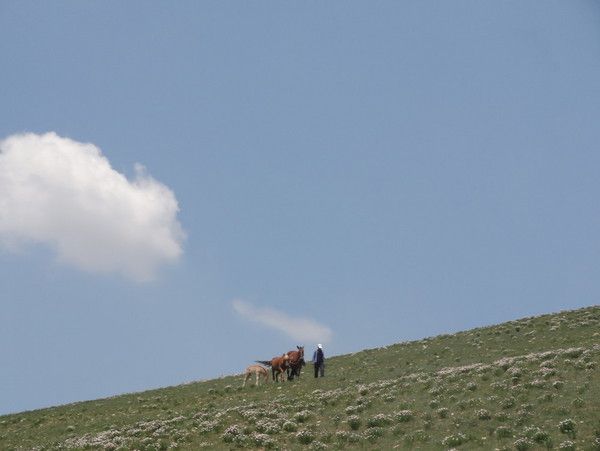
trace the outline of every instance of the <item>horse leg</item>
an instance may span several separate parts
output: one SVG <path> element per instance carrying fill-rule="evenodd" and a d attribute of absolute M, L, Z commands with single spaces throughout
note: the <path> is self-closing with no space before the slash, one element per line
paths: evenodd
<path fill-rule="evenodd" d="M 251 373 L 245 373 L 244 381 L 242 387 L 243 389 L 245 386 L 247 381 L 251 375 Z"/>
<path fill-rule="evenodd" d="M 256 377 L 255 386 L 257 386 L 258 388 L 259 384 L 259 374 L 257 371 L 255 374 Z"/>

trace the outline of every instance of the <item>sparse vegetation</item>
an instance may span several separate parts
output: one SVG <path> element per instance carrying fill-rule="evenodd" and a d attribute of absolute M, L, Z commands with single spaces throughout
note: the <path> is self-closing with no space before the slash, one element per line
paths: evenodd
<path fill-rule="evenodd" d="M 306 370 L 300 380 L 241 389 L 241 375 L 0 417 L 0 450 L 42 449 L 165 450 L 258 448 L 263 449 L 472 449 L 600 449 L 600 377 L 597 370 L 600 359 L 600 306 L 574 311 L 528 318 L 488 327 L 334 357 L 328 360 L 328 377 L 313 379 Z"/>

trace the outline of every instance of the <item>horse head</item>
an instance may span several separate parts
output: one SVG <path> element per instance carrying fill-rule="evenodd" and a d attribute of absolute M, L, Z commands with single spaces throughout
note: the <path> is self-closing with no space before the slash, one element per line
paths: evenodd
<path fill-rule="evenodd" d="M 303 359 L 304 355 L 304 346 L 296 346 L 298 350 L 299 355 L 299 359 Z"/>

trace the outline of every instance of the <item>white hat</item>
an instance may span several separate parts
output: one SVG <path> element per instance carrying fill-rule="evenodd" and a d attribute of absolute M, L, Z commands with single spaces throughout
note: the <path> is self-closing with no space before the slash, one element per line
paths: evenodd
<path fill-rule="evenodd" d="M 318 348 L 321 349 L 322 348 L 322 344 L 318 344 Z"/>

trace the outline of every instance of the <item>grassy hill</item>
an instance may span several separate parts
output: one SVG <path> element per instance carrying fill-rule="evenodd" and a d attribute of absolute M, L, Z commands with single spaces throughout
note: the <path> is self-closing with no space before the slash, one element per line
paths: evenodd
<path fill-rule="evenodd" d="M 310 364 L 300 380 L 241 389 L 241 375 L 0 417 L 0 449 L 137 449 L 141 450 L 259 448 L 288 449 L 543 449 L 547 448 L 600 450 L 600 306 L 523 319 L 487 327 L 328 358 L 326 377 L 321 379 L 310 378 Z"/>

